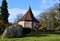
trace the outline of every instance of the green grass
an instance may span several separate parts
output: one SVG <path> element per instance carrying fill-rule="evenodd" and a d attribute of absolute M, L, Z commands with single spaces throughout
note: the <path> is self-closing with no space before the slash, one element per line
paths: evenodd
<path fill-rule="evenodd" d="M 0 39 L 0 41 L 60 41 L 60 35 L 58 34 L 40 34 L 40 36 L 39 34 L 37 38 L 35 35 L 27 35 L 26 37 L 20 38 L 16 38 L 4 39 Z"/>

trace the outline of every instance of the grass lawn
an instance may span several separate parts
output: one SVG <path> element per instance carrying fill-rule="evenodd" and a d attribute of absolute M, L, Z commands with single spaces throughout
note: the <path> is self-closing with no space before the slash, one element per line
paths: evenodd
<path fill-rule="evenodd" d="M 16 38 L 4 39 L 0 39 L 0 41 L 60 41 L 60 35 L 58 34 L 40 34 L 40 36 L 39 34 L 37 38 L 35 35 L 27 35 L 26 37 L 20 38 Z"/>

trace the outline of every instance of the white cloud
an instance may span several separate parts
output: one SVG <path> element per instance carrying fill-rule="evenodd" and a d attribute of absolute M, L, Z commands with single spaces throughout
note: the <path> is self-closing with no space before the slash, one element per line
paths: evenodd
<path fill-rule="evenodd" d="M 49 8 L 54 5 L 54 4 L 59 2 L 59 0 L 42 0 L 41 7 L 44 11 L 45 10 Z"/>
<path fill-rule="evenodd" d="M 23 13 L 21 14 L 25 14 L 26 13 L 28 9 L 26 11 L 25 9 L 13 8 L 14 9 L 9 9 L 9 14 L 10 14 L 9 18 L 9 22 L 14 22 L 15 18 L 16 20 L 17 15 Z M 39 14 L 40 14 L 41 11 L 33 10 L 32 11 L 35 17 L 36 16 Z"/>

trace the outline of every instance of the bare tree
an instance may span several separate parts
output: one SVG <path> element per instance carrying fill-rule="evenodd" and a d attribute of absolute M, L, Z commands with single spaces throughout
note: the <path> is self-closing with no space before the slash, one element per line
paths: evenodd
<path fill-rule="evenodd" d="M 21 12 L 19 15 L 18 13 L 14 22 L 15 23 L 16 23 L 22 18 L 23 14 Z"/>

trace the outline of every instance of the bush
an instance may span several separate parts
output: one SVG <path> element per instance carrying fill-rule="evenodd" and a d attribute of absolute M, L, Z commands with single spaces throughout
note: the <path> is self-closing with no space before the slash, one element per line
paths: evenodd
<path fill-rule="evenodd" d="M 0 35 L 4 32 L 5 28 L 5 26 L 0 26 Z"/>
<path fill-rule="evenodd" d="M 22 35 L 22 33 L 23 27 L 20 25 L 13 26 L 15 25 L 11 26 L 5 29 L 4 34 L 3 32 L 2 38 L 10 38 L 21 37 Z"/>
<path fill-rule="evenodd" d="M 32 29 L 23 27 L 20 25 L 15 25 L 11 26 L 5 29 L 5 30 L 1 38 L 16 38 L 25 36 L 25 35 L 30 33 L 32 31 L 30 30 Z"/>
<path fill-rule="evenodd" d="M 25 35 L 30 33 L 31 32 L 31 28 L 24 27 L 22 33 L 24 37 Z"/>
<path fill-rule="evenodd" d="M 9 26 L 9 23 L 6 23 L 2 20 L 0 20 L 0 34 L 2 34 L 4 32 L 5 28 Z"/>

